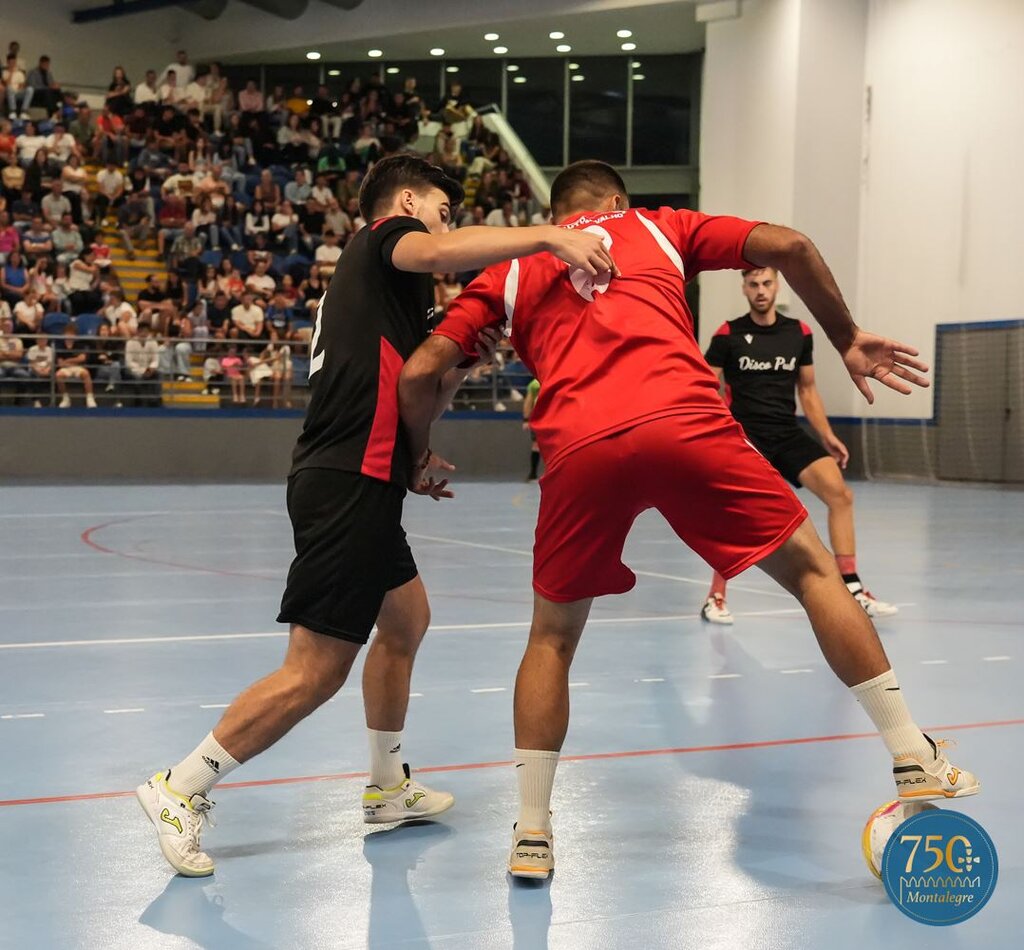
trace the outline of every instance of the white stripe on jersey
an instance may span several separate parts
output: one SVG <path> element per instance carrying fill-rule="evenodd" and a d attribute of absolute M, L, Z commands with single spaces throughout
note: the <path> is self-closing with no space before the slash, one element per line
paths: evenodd
<path fill-rule="evenodd" d="M 508 332 L 513 318 L 513 314 L 517 297 L 519 284 L 520 262 L 518 259 L 513 259 L 510 264 L 510 268 L 506 277 L 504 288 L 504 304 L 506 319 L 508 323 L 505 331 Z"/>
<path fill-rule="evenodd" d="M 646 217 L 638 211 L 635 216 L 651 234 L 659 246 L 663 250 L 679 273 L 685 278 L 684 266 L 681 256 L 668 238 L 656 223 Z"/>

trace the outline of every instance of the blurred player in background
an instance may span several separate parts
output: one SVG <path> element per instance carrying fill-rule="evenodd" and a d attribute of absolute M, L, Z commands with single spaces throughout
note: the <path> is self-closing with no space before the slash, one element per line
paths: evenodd
<path fill-rule="evenodd" d="M 806 324 L 778 313 L 775 306 L 778 287 L 778 272 L 771 267 L 744 270 L 742 290 L 751 308 L 747 314 L 721 325 L 704 355 L 720 379 L 724 378 L 729 409 L 755 447 L 785 479 L 796 487 L 806 487 L 827 506 L 830 544 L 843 580 L 854 597 L 871 618 L 895 615 L 899 608 L 877 599 L 864 586 L 857 572 L 853 496 L 841 473 L 850 458 L 847 448 L 832 430 L 814 379 L 812 330 Z M 710 592 L 700 614 L 705 621 L 718 624 L 733 624 L 733 617 L 726 604 L 726 579 L 715 571 Z M 797 422 L 794 390 L 799 397 L 805 415 L 820 442 L 811 438 Z"/>
<path fill-rule="evenodd" d="M 540 454 L 536 438 L 532 431 L 529 421 L 535 406 L 540 389 L 540 384 L 538 380 L 532 379 L 528 386 L 526 395 L 523 404 L 523 429 L 530 432 L 531 440 L 530 467 L 527 481 L 536 481 L 539 476 Z"/>

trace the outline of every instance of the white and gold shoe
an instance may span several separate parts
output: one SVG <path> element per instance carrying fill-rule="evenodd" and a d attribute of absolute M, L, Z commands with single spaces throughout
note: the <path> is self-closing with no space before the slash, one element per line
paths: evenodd
<path fill-rule="evenodd" d="M 900 801 L 926 801 L 959 798 L 977 794 L 980 790 L 980 782 L 974 774 L 954 767 L 939 749 L 951 744 L 948 739 L 935 741 L 925 735 L 934 752 L 934 759 L 930 762 L 923 762 L 911 756 L 894 757 L 893 774 Z"/>
<path fill-rule="evenodd" d="M 705 622 L 722 625 L 730 625 L 734 624 L 734 619 L 726 604 L 725 598 L 720 594 L 710 594 L 701 609 L 700 616 Z"/>
<path fill-rule="evenodd" d="M 553 835 L 551 831 L 539 830 L 519 831 L 517 825 L 514 825 L 511 851 L 508 860 L 508 873 L 515 877 L 531 879 L 547 879 L 554 869 Z"/>
<path fill-rule="evenodd" d="M 158 772 L 136 789 L 136 796 L 142 808 L 155 827 L 161 852 L 176 872 L 187 877 L 205 877 L 214 873 L 214 861 L 201 850 L 200 841 L 204 825 L 210 821 L 210 812 L 214 803 L 198 793 L 188 798 L 178 794 L 166 783 L 171 772 Z"/>
<path fill-rule="evenodd" d="M 852 581 L 846 585 L 857 602 L 871 618 L 885 617 L 894 615 L 899 612 L 899 608 L 892 604 L 879 600 L 858 581 Z"/>
<path fill-rule="evenodd" d="M 454 796 L 446 792 L 434 790 L 417 781 L 412 780 L 408 764 L 403 764 L 405 779 L 393 788 L 382 788 L 376 785 L 366 785 L 362 798 L 364 823 L 381 824 L 433 817 L 451 808 L 455 801 Z"/>

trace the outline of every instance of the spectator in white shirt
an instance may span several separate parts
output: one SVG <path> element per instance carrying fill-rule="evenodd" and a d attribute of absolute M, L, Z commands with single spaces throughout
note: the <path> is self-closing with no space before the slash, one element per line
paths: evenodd
<path fill-rule="evenodd" d="M 105 169 L 101 170 L 97 175 L 97 184 L 98 188 L 94 198 L 95 220 L 101 222 L 105 219 L 108 210 L 117 208 L 124 201 L 126 182 L 124 175 L 114 162 L 108 162 Z"/>
<path fill-rule="evenodd" d="M 69 160 L 72 154 L 80 154 L 80 148 L 76 140 L 66 130 L 65 126 L 61 123 L 56 123 L 51 134 L 47 136 L 44 143 L 51 158 L 55 160 L 62 166 Z"/>
<path fill-rule="evenodd" d="M 32 380 L 49 380 L 53 373 L 54 359 L 54 351 L 46 338 L 42 338 L 29 348 L 26 358 Z M 34 402 L 35 408 L 41 408 L 42 402 L 37 398 Z"/>
<path fill-rule="evenodd" d="M 134 385 L 137 405 L 144 387 L 150 390 L 150 397 L 144 401 L 151 402 L 154 396 L 158 399 L 156 386 L 159 363 L 159 347 L 155 339 L 150 336 L 150 326 L 146 323 L 139 323 L 138 336 L 128 339 L 125 345 L 125 370 L 129 379 Z"/>
<path fill-rule="evenodd" d="M 103 309 L 102 314 L 110 324 L 112 334 L 126 338 L 134 337 L 138 330 L 139 324 L 136 310 L 125 300 L 122 291 L 115 289 L 110 292 L 108 305 Z"/>
<path fill-rule="evenodd" d="M 514 213 L 512 199 L 505 199 L 502 203 L 501 207 L 494 210 L 487 215 L 484 223 L 489 226 L 510 227 L 516 227 L 520 226 L 520 222 L 518 218 Z"/>
<path fill-rule="evenodd" d="M 163 71 L 160 77 L 160 82 L 164 82 L 172 72 L 176 74 L 178 85 L 183 88 L 193 81 L 195 74 L 194 67 L 188 61 L 186 50 L 178 50 L 176 56 L 176 61 L 168 65 Z"/>
<path fill-rule="evenodd" d="M 19 332 L 30 334 L 39 333 L 44 313 L 44 308 L 38 301 L 37 295 L 32 289 L 25 292 L 24 298 L 16 303 L 13 309 L 14 320 Z"/>
<path fill-rule="evenodd" d="M 60 223 L 62 217 L 66 214 L 70 215 L 73 209 L 70 201 L 63 195 L 63 183 L 58 177 L 51 182 L 49 193 L 42 198 L 41 208 L 45 222 L 49 227 L 54 228 Z"/>
<path fill-rule="evenodd" d="M 36 125 L 29 121 L 25 126 L 23 132 L 16 139 L 16 146 L 18 150 L 18 160 L 23 167 L 29 167 L 34 159 L 37 151 L 45 147 L 46 137 L 38 134 Z"/>
<path fill-rule="evenodd" d="M 251 292 L 256 300 L 263 302 L 268 301 L 273 294 L 276 287 L 275 279 L 268 273 L 269 265 L 266 260 L 257 260 L 254 271 L 249 275 L 245 283 L 246 290 Z"/>
<path fill-rule="evenodd" d="M 18 66 L 18 58 L 16 54 L 9 54 L 7 58 L 7 64 L 0 75 L 0 82 L 6 89 L 7 102 L 10 119 L 17 119 L 19 115 L 19 99 L 21 100 L 20 109 L 21 118 L 27 118 L 27 111 L 30 106 L 33 94 L 32 88 L 27 86 L 25 70 Z"/>
<path fill-rule="evenodd" d="M 244 341 L 259 340 L 264 338 L 265 317 L 263 309 L 255 304 L 253 292 L 248 287 L 242 294 L 242 302 L 231 310 L 232 331 L 230 337 Z"/>
<path fill-rule="evenodd" d="M 185 91 L 185 87 L 178 82 L 176 72 L 170 69 L 165 81 L 159 88 L 159 99 L 161 104 L 173 106 L 177 108 L 184 98 Z"/>
<path fill-rule="evenodd" d="M 332 231 L 328 230 L 323 233 L 323 243 L 316 249 L 315 260 L 320 266 L 320 274 L 325 277 L 329 277 L 333 274 L 341 255 L 342 251 L 338 243 L 338 236 Z"/>
<path fill-rule="evenodd" d="M 155 70 L 147 70 L 144 81 L 139 83 L 135 88 L 133 96 L 136 105 L 150 106 L 150 110 L 155 111 L 155 107 L 159 100 L 159 86 L 157 85 L 156 74 Z"/>

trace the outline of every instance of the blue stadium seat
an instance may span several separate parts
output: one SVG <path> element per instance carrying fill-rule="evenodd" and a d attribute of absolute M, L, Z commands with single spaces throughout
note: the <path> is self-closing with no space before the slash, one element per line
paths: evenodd
<path fill-rule="evenodd" d="M 47 334 L 61 334 L 72 319 L 68 314 L 61 312 L 52 312 L 44 315 L 41 326 L 42 333 Z"/>
<path fill-rule="evenodd" d="M 220 250 L 211 250 L 204 250 L 200 257 L 201 262 L 205 265 L 212 265 L 218 268 L 224 256 Z"/>
<path fill-rule="evenodd" d="M 78 334 L 82 336 L 96 336 L 98 333 L 98 329 L 104 319 L 101 315 L 93 313 L 84 313 L 77 316 L 74 321 Z"/>
<path fill-rule="evenodd" d="M 231 262 L 244 276 L 250 272 L 249 260 L 245 251 L 240 250 L 231 253 Z"/>

